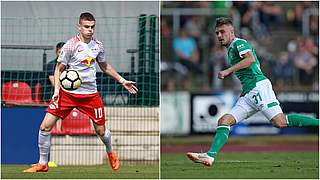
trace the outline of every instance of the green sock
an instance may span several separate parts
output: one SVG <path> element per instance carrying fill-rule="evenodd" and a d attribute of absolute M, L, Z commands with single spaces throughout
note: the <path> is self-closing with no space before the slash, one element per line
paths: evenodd
<path fill-rule="evenodd" d="M 314 126 L 319 126 L 319 119 L 318 119 L 308 116 L 297 114 L 289 114 L 291 115 L 287 115 L 288 127 L 297 127 Z"/>
<path fill-rule="evenodd" d="M 230 126 L 224 125 L 219 125 L 217 128 L 215 138 L 214 136 L 213 142 L 211 146 L 209 151 L 207 153 L 209 156 L 214 157 L 215 157 L 218 152 L 227 141 L 229 134 L 230 130 Z"/>

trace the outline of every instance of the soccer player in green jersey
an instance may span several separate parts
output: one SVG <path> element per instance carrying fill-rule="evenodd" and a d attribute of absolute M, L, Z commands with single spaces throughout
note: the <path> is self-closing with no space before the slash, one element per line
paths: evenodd
<path fill-rule="evenodd" d="M 226 18 L 217 18 L 216 20 L 215 33 L 221 45 L 226 47 L 228 51 L 227 52 L 228 60 L 231 65 L 232 66 L 218 73 L 218 78 L 222 80 L 233 73 L 239 78 L 243 87 L 241 95 L 237 102 L 230 112 L 222 116 L 218 121 L 218 125 L 215 137 L 213 138 L 213 142 L 208 152 L 204 153 L 193 153 L 191 152 L 187 153 L 187 157 L 194 162 L 201 163 L 206 166 L 212 166 L 214 160 L 218 152 L 227 141 L 229 135 L 230 127 L 231 126 L 249 117 L 259 111 L 271 121 L 272 125 L 278 128 L 313 126 L 319 126 L 319 119 L 297 114 L 284 115 L 278 101 L 272 88 L 272 85 L 268 78 L 264 76 L 260 68 L 260 64 L 257 56 L 253 48 L 246 40 L 235 37 L 234 28 L 230 19 Z"/>

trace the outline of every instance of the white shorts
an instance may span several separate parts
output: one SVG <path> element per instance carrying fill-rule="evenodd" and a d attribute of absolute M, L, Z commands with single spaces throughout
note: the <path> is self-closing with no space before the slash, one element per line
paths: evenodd
<path fill-rule="evenodd" d="M 246 95 L 239 98 L 236 104 L 231 110 L 229 114 L 231 114 L 235 119 L 237 123 L 245 119 L 246 119 L 254 114 L 259 111 L 261 111 L 265 117 L 269 120 L 270 120 L 275 116 L 280 113 L 282 113 L 282 108 L 281 110 L 280 104 L 275 95 L 274 91 L 273 91 L 271 82 L 267 79 L 257 82 L 256 87 L 246 94 Z"/>

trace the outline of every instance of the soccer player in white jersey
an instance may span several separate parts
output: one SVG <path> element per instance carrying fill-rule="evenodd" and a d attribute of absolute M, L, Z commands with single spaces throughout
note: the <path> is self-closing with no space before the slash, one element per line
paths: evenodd
<path fill-rule="evenodd" d="M 105 145 L 107 154 L 111 168 L 114 170 L 118 170 L 120 168 L 120 164 L 115 152 L 112 150 L 111 141 L 111 136 L 110 132 L 105 126 L 105 116 L 103 103 L 97 90 L 96 79 L 96 65 L 98 65 L 102 71 L 116 80 L 126 89 L 131 93 L 134 94 L 139 90 L 134 86 L 135 82 L 125 80 L 106 61 L 104 48 L 102 43 L 93 37 L 96 22 L 94 16 L 90 13 L 87 12 L 80 15 L 78 29 L 79 27 L 79 34 L 67 41 L 67 42 L 63 47 L 57 62 L 54 75 L 55 85 L 55 91 L 39 130 L 38 142 L 39 148 L 40 158 L 38 163 L 33 164 L 31 168 L 24 170 L 24 172 L 48 172 L 48 161 L 51 143 L 51 137 L 50 132 L 56 122 L 59 118 L 63 119 L 75 108 L 88 115 L 93 122 L 95 130 L 97 134 Z M 60 87 L 59 76 L 66 69 L 70 69 L 77 70 L 82 78 L 82 83 L 80 87 L 73 91 L 67 91 Z"/>
<path fill-rule="evenodd" d="M 219 18 L 216 20 L 215 33 L 221 45 L 227 48 L 227 54 L 228 60 L 231 65 L 232 66 L 218 73 L 218 78 L 222 80 L 233 73 L 238 77 L 242 85 L 242 92 L 237 102 L 230 112 L 222 116 L 218 121 L 218 125 L 215 137 L 213 138 L 213 142 L 208 152 L 204 153 L 193 153 L 191 152 L 187 153 L 187 157 L 194 162 L 201 163 L 206 166 L 212 166 L 214 160 L 218 152 L 227 141 L 229 135 L 230 127 L 231 126 L 249 117 L 259 111 L 271 121 L 272 125 L 278 128 L 311 126 L 319 126 L 319 119 L 297 114 L 284 115 L 273 90 L 271 82 L 265 77 L 260 68 L 260 64 L 256 54 L 251 45 L 246 42 L 248 41 L 235 37 L 234 28 L 230 19 L 226 18 Z"/>

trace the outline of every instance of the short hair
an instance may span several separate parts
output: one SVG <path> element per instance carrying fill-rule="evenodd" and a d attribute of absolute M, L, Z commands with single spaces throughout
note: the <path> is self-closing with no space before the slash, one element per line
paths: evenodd
<path fill-rule="evenodd" d="M 79 24 L 80 24 L 82 20 L 92 21 L 96 21 L 94 17 L 91 13 L 87 12 L 85 12 L 81 14 L 79 20 Z"/>
<path fill-rule="evenodd" d="M 61 49 L 65 43 L 66 42 L 59 42 L 58 44 L 57 42 L 56 49 Z"/>
<path fill-rule="evenodd" d="M 233 26 L 232 20 L 230 18 L 222 17 L 218 17 L 220 18 L 216 18 L 216 25 L 215 26 L 216 28 L 223 25 L 229 25 Z"/>

